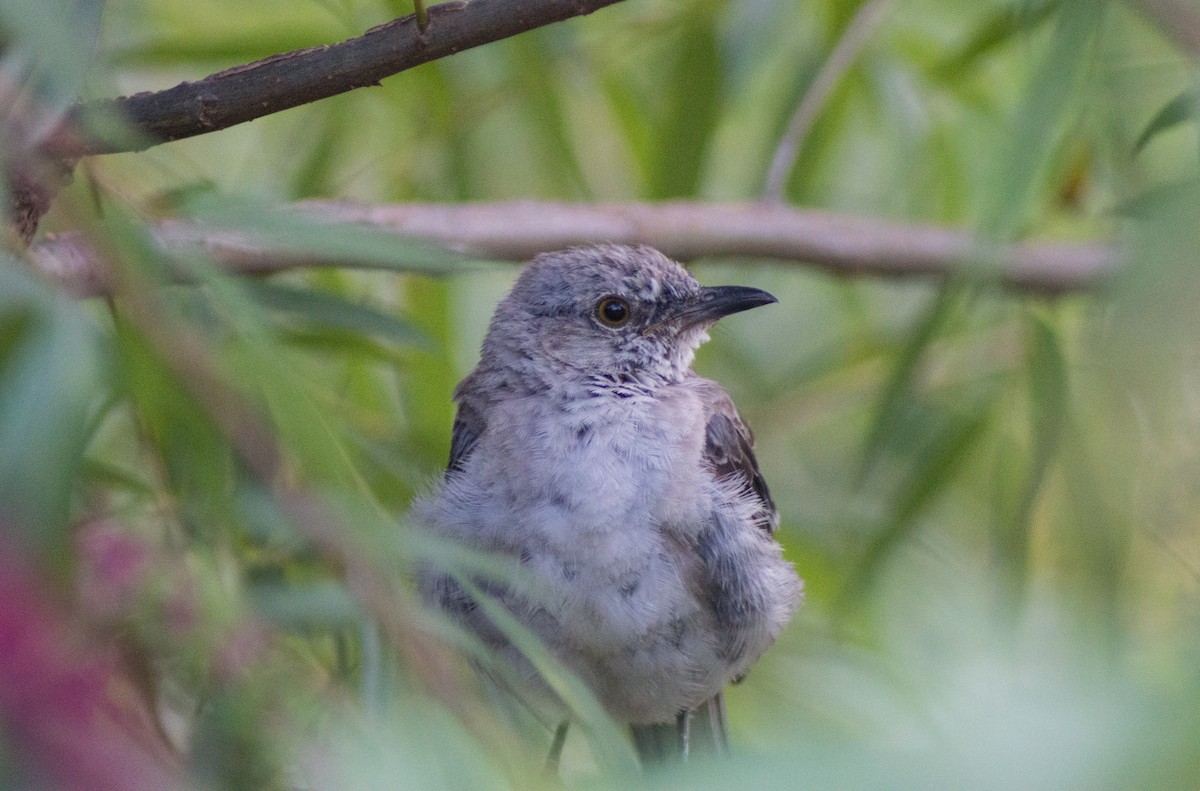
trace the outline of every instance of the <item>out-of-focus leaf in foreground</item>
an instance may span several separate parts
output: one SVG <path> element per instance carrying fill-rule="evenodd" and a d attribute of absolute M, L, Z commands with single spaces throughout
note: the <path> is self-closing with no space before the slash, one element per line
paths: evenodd
<path fill-rule="evenodd" d="M 97 408 L 103 380 L 102 347 L 90 321 L 79 305 L 49 290 L 47 286 L 31 276 L 20 261 L 0 253 L 0 511 L 10 529 L 17 524 L 27 531 L 24 539 L 54 547 L 63 539 L 72 502 L 75 475 L 80 466 L 93 408 Z"/>
<path fill-rule="evenodd" d="M 189 217 L 212 228 L 243 233 L 248 238 L 265 249 L 284 256 L 294 255 L 308 261 L 327 261 L 330 265 L 347 264 L 403 272 L 419 272 L 427 274 L 443 274 L 480 268 L 481 264 L 428 242 L 407 238 L 372 227 L 321 222 L 305 215 L 302 211 L 270 209 L 252 202 L 202 191 L 187 193 L 180 209 Z"/>

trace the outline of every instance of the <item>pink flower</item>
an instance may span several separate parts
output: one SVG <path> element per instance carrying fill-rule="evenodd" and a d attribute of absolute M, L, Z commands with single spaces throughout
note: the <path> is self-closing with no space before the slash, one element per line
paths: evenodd
<path fill-rule="evenodd" d="M 55 591 L 8 542 L 0 538 L 0 731 L 8 741 L 6 748 L 19 758 L 22 770 L 38 784 L 71 791 L 94 791 L 98 789 L 161 791 L 181 787 L 180 772 L 167 745 L 156 734 L 150 714 L 140 707 L 129 683 L 119 675 L 103 647 L 88 644 L 70 618 L 56 605 Z M 109 591 L 118 599 L 123 598 L 122 587 L 139 575 L 137 555 L 106 539 L 98 539 L 108 564 L 98 577 L 117 586 Z"/>

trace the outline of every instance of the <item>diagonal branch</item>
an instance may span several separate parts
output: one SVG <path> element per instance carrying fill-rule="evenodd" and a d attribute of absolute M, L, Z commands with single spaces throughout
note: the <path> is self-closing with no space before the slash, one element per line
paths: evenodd
<path fill-rule="evenodd" d="M 889 276 L 946 275 L 962 271 L 974 261 L 986 262 L 966 270 L 1020 290 L 1049 293 L 1081 291 L 1096 287 L 1119 266 L 1120 254 L 1112 245 L 1044 243 L 988 247 L 967 232 L 931 226 L 910 225 L 764 203 L 577 204 L 529 201 L 491 204 L 405 204 L 366 206 L 338 202 L 310 201 L 293 207 L 316 222 L 360 225 L 406 237 L 423 238 L 470 255 L 494 259 L 527 260 L 538 253 L 586 243 L 609 242 L 651 245 L 678 259 L 738 257 L 805 263 L 837 274 Z M 255 240 L 244 234 L 167 220 L 154 228 L 160 244 L 169 251 L 202 249 L 234 274 L 265 274 L 299 267 L 354 266 L 354 261 L 334 261 L 272 250 L 269 241 Z M 28 253 L 32 265 L 77 297 L 109 294 L 112 280 L 80 234 L 65 234 L 36 244 Z"/>
<path fill-rule="evenodd" d="M 216 131 L 274 113 L 370 85 L 406 69 L 542 26 L 593 12 L 620 0 L 473 0 L 444 3 L 427 9 L 429 24 L 421 31 L 412 15 L 372 28 L 359 37 L 333 44 L 280 54 L 163 90 L 84 104 L 51 135 L 45 148 L 53 154 L 64 158 L 144 149 L 157 144 Z M 95 115 L 114 115 L 131 125 L 139 139 L 117 138 L 99 139 L 79 134 L 79 121 Z"/>

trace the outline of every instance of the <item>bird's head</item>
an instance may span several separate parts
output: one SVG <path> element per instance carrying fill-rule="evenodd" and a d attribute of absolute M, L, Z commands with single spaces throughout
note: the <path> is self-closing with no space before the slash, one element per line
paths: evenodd
<path fill-rule="evenodd" d="M 574 372 L 587 376 L 630 377 L 649 383 L 677 381 L 689 370 L 696 350 L 708 337 L 705 331 L 723 316 L 777 301 L 772 295 L 758 289 L 736 286 L 703 287 L 680 265 L 652 248 L 602 244 L 540 255 L 527 266 L 493 316 L 483 351 L 484 358 L 501 365 L 547 366 L 548 370 Z"/>

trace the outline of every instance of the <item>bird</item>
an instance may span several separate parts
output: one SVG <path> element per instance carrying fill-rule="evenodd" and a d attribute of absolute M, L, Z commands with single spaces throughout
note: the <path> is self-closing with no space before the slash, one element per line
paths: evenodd
<path fill-rule="evenodd" d="M 768 292 L 744 286 L 702 286 L 683 266 L 648 246 L 600 244 L 540 254 L 527 264 L 491 318 L 477 366 L 453 391 L 457 408 L 446 475 L 411 510 L 418 524 L 440 537 L 512 560 L 528 579 L 526 587 L 483 582 L 470 593 L 451 573 L 424 572 L 420 585 L 426 600 L 485 642 L 548 702 L 556 697 L 472 596 L 492 596 L 588 686 L 611 717 L 631 728 L 633 744 L 644 765 L 686 758 L 690 749 L 693 717 L 704 723 L 705 744 L 727 750 L 723 689 L 741 678 L 776 638 L 803 599 L 803 583 L 773 535 L 780 518 L 754 454 L 754 437 L 721 385 L 692 371 L 693 356 L 718 318 L 778 301 Z M 558 722 L 548 763 L 556 765 L 571 714 L 552 702 L 547 717 Z"/>

